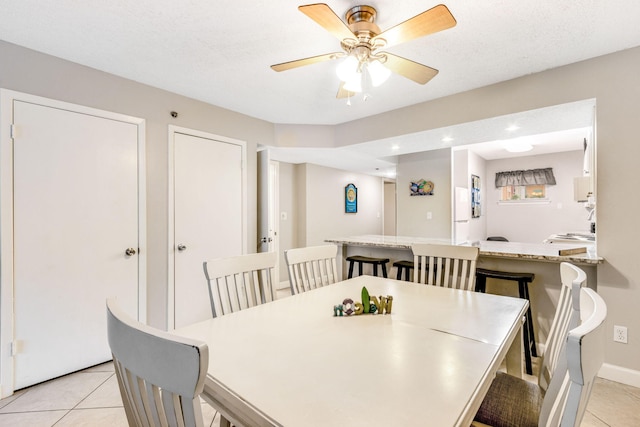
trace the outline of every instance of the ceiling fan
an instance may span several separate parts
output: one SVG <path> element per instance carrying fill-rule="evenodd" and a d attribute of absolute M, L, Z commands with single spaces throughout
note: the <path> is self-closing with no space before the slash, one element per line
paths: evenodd
<path fill-rule="evenodd" d="M 438 70 L 390 53 L 379 50 L 450 28 L 456 25 L 456 21 L 446 6 L 441 4 L 417 15 L 383 32 L 375 23 L 377 11 L 373 6 L 361 5 L 350 8 L 345 15 L 346 23 L 325 3 L 298 6 L 298 9 L 336 37 L 340 42 L 343 52 L 335 52 L 282 63 L 270 66 L 278 72 L 329 60 L 345 58 L 338 66 L 336 70 L 341 81 L 340 87 L 337 94 L 337 98 L 351 97 L 362 90 L 363 83 L 378 86 L 394 72 L 420 84 L 425 84 L 437 74 Z"/>

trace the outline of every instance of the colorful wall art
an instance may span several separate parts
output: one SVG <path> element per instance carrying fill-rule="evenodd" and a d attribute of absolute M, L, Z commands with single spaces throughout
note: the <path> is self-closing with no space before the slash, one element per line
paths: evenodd
<path fill-rule="evenodd" d="M 350 183 L 345 188 L 345 213 L 357 213 L 357 188 L 354 184 Z"/>
<path fill-rule="evenodd" d="M 424 180 L 425 179 L 421 179 L 415 182 L 411 182 L 410 189 L 410 196 L 420 196 L 433 195 L 434 187 L 433 182 Z"/>

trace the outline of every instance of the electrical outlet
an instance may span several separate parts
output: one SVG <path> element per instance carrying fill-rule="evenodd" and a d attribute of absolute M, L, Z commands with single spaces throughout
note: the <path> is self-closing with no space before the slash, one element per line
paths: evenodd
<path fill-rule="evenodd" d="M 625 343 L 626 345 L 627 341 L 627 327 L 623 326 L 614 325 L 614 335 L 613 340 L 616 342 Z"/>

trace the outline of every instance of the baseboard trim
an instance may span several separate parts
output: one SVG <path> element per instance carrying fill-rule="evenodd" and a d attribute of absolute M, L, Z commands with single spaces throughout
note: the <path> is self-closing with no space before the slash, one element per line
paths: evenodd
<path fill-rule="evenodd" d="M 598 372 L 598 376 L 602 378 L 635 387 L 640 388 L 640 371 L 630 369 L 615 365 L 604 363 Z"/>

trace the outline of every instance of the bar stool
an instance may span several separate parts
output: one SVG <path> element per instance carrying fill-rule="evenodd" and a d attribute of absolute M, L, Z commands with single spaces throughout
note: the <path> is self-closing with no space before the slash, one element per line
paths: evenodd
<path fill-rule="evenodd" d="M 413 268 L 414 270 L 414 262 L 406 260 L 400 260 L 393 263 L 393 267 L 397 267 L 397 273 L 396 280 L 402 280 L 402 276 L 403 270 L 405 273 L 405 281 L 411 281 L 410 277 L 410 273 Z"/>
<path fill-rule="evenodd" d="M 525 362 L 527 374 L 532 375 L 532 366 L 531 357 L 537 357 L 536 345 L 535 340 L 528 284 L 534 281 L 535 275 L 531 273 L 519 273 L 482 269 L 478 268 L 476 271 L 476 291 L 484 293 L 486 290 L 486 279 L 489 278 L 518 282 L 519 293 L 519 297 L 529 301 L 529 305 L 525 317 L 525 324 L 523 330 L 523 337 L 525 352 Z"/>
<path fill-rule="evenodd" d="M 358 275 L 362 275 L 362 264 L 373 264 L 373 272 L 374 276 L 377 276 L 378 266 L 379 264 L 382 268 L 383 277 L 387 279 L 387 275 L 386 264 L 390 260 L 387 258 L 380 258 L 361 256 L 350 256 L 345 259 L 350 263 L 349 266 L 348 279 L 352 278 L 354 265 L 356 263 L 358 263 Z"/>

